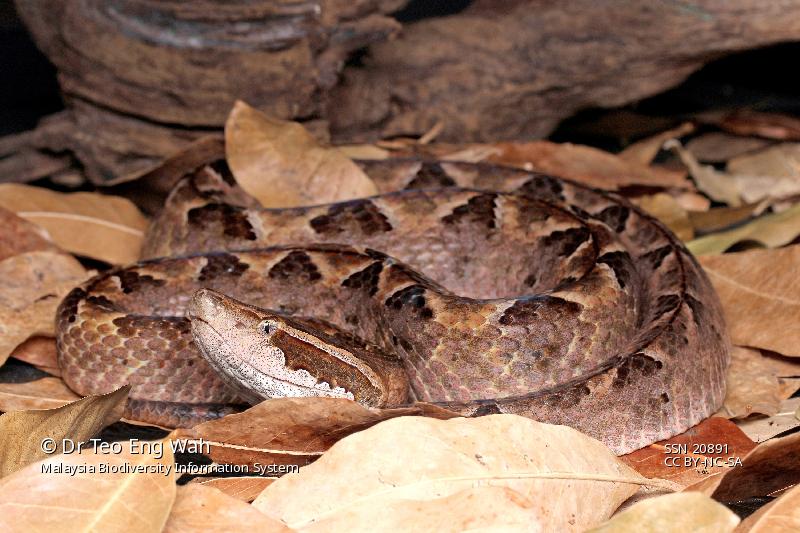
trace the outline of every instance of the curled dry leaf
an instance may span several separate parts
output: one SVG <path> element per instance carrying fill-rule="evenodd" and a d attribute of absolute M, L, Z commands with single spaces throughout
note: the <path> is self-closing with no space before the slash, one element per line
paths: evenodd
<path fill-rule="evenodd" d="M 775 500 L 764 506 L 744 520 L 737 529 L 737 533 L 788 533 L 800 531 L 800 484 L 788 491 Z"/>
<path fill-rule="evenodd" d="M 147 227 L 147 221 L 134 204 L 125 198 L 88 192 L 61 193 L 38 187 L 16 184 L 1 184 L 0 189 L 0 207 L 13 211 L 19 216 L 46 229 L 54 242 L 67 251 L 115 264 L 134 262 L 138 257 L 144 233 Z"/>
<path fill-rule="evenodd" d="M 691 133 L 695 130 L 694 124 L 687 122 L 676 127 L 647 138 L 638 141 L 627 147 L 618 154 L 619 157 L 628 161 L 645 165 L 651 164 L 666 141 L 673 139 L 678 139 Z"/>
<path fill-rule="evenodd" d="M 11 353 L 11 357 L 28 363 L 45 372 L 57 377 L 61 375 L 57 360 L 57 351 L 55 339 L 50 337 L 35 336 L 28 339 L 21 344 Z"/>
<path fill-rule="evenodd" d="M 697 493 L 684 492 L 660 496 L 641 501 L 614 516 L 611 520 L 599 527 L 590 530 L 591 533 L 625 533 L 634 531 L 638 533 L 681 533 L 689 531 L 696 533 L 723 533 L 733 531 L 739 523 L 739 518 L 725 506 L 704 495 Z"/>
<path fill-rule="evenodd" d="M 730 468 L 728 458 L 742 457 L 757 445 L 735 424 L 720 417 L 710 417 L 682 434 L 656 443 L 621 457 L 623 461 L 644 476 L 665 479 L 685 487 Z M 723 451 L 717 453 L 715 449 L 709 450 L 708 445 L 719 445 Z"/>
<path fill-rule="evenodd" d="M 694 235 L 692 226 L 688 214 L 673 197 L 665 193 L 658 193 L 654 195 L 645 196 L 635 199 L 634 203 L 658 219 L 668 227 L 683 241 L 688 241 L 692 239 Z"/>
<path fill-rule="evenodd" d="M 5 412 L 12 411 L 36 409 L 54 409 L 80 399 L 80 397 L 70 390 L 60 378 L 50 377 L 45 377 L 32 381 L 13 383 L 0 383 L 0 410 Z"/>
<path fill-rule="evenodd" d="M 57 455 L 32 464 L 0 480 L 0 530 L 14 532 L 46 531 L 73 532 L 98 531 L 133 532 L 161 532 L 174 502 L 176 488 L 173 468 L 173 455 L 169 446 L 164 446 L 163 454 L 151 453 L 132 453 L 128 450 L 118 453 L 92 453 L 89 449 L 69 455 Z"/>
<path fill-rule="evenodd" d="M 45 458 L 53 453 L 61 453 L 65 451 L 62 444 L 65 438 L 75 442 L 82 442 L 94 436 L 104 427 L 119 420 L 123 411 L 130 387 L 126 386 L 105 395 L 89 396 L 56 409 L 8 412 L 0 416 L 0 477 L 6 476 L 31 463 Z M 53 451 L 46 453 L 42 450 L 42 441 L 47 438 L 52 439 L 56 445 Z"/>
<path fill-rule="evenodd" d="M 665 143 L 664 147 L 675 151 L 694 179 L 698 189 L 714 200 L 725 203 L 734 207 L 741 205 L 740 191 L 737 183 L 725 173 L 717 171 L 714 167 L 700 164 L 691 153 L 684 149 L 678 141 L 672 140 Z"/>
<path fill-rule="evenodd" d="M 775 415 L 779 410 L 782 399 L 782 385 L 777 375 L 771 372 L 772 368 L 767 359 L 757 350 L 735 346 L 731 354 L 731 363 L 728 369 L 726 398 L 718 415 L 729 419 L 745 418 L 754 413 L 768 415 Z"/>
<path fill-rule="evenodd" d="M 299 123 L 273 119 L 242 102 L 237 101 L 225 125 L 226 154 L 228 163 L 239 185 L 265 207 L 290 207 L 334 202 L 374 195 L 378 192 L 374 184 L 358 166 L 337 149 L 320 146 L 312 135 Z"/>
<path fill-rule="evenodd" d="M 88 274 L 78 261 L 66 254 L 47 251 L 37 251 L 18 255 L 0 261 L 0 364 L 2 364 L 14 349 L 21 343 L 33 335 L 54 335 L 54 318 L 56 309 L 63 296 L 70 290 L 87 278 Z"/>
<path fill-rule="evenodd" d="M 245 477 L 232 477 L 194 478 L 191 483 L 205 486 L 215 488 L 232 497 L 245 502 L 251 502 L 268 486 L 275 480 L 272 478 L 249 476 Z"/>
<path fill-rule="evenodd" d="M 769 248 L 783 246 L 800 236 L 800 203 L 782 212 L 763 215 L 744 225 L 730 230 L 709 235 L 699 238 L 687 243 L 689 250 L 696 255 L 720 254 L 735 244 L 742 242 L 752 242 Z"/>
<path fill-rule="evenodd" d="M 800 286 L 797 282 L 800 271 L 800 244 L 772 250 L 754 250 L 732 254 L 700 257 L 700 261 L 720 297 L 731 337 L 735 345 L 762 348 L 790 356 L 800 356 L 800 330 L 797 319 L 800 314 Z"/>
<path fill-rule="evenodd" d="M 539 522 L 544 530 L 579 530 L 600 523 L 642 484 L 651 483 L 622 463 L 601 443 L 570 428 L 539 423 L 516 415 L 491 415 L 482 417 L 439 420 L 423 417 L 405 417 L 389 420 L 340 440 L 316 462 L 300 470 L 299 474 L 282 477 L 269 486 L 252 504 L 264 512 L 282 520 L 292 528 L 325 531 L 346 515 L 349 529 L 355 531 L 383 529 L 382 524 L 393 524 L 395 509 L 407 516 L 409 527 L 426 522 L 434 512 L 449 516 L 454 522 L 464 519 L 452 515 L 448 498 L 466 490 L 488 485 L 508 488 L 520 494 L 531 520 Z M 426 502 L 424 514 L 417 519 L 408 515 L 409 505 L 415 502 Z M 475 506 L 460 505 L 464 512 L 481 513 Z"/>
<path fill-rule="evenodd" d="M 0 235 L 0 261 L 9 257 L 23 253 L 44 250 L 57 251 L 58 247 L 52 243 L 46 230 L 18 216 L 9 210 L 0 207 L 0 227 L 2 231 Z"/>
<path fill-rule="evenodd" d="M 222 491 L 195 483 L 177 488 L 177 494 L 168 519 L 164 527 L 164 533 L 196 532 L 201 531 L 208 532 L 277 533 L 292 531 L 278 521 L 265 515 L 249 504 L 227 495 Z"/>
<path fill-rule="evenodd" d="M 800 483 L 800 463 L 797 459 L 800 455 L 800 433 L 795 433 L 785 437 L 772 439 L 760 444 L 742 458 L 742 465 L 727 470 L 718 475 L 706 479 L 685 489 L 700 492 L 722 502 L 739 501 L 754 497 L 763 497 L 796 484 Z"/>
<path fill-rule="evenodd" d="M 763 442 L 775 436 L 793 429 L 800 426 L 800 398 L 790 398 L 782 402 L 777 413 L 769 417 L 750 418 L 739 422 L 738 425 L 742 431 L 746 433 L 750 438 L 757 442 Z"/>
<path fill-rule="evenodd" d="M 189 429 L 177 429 L 170 435 L 171 439 L 202 440 L 211 445 L 209 456 L 217 463 L 253 465 L 308 465 L 319 457 L 338 440 L 389 418 L 413 415 L 424 415 L 442 418 L 455 417 L 455 413 L 434 406 L 419 404 L 410 407 L 389 409 L 369 409 L 349 399 L 321 398 L 278 398 L 265 401 L 243 412 L 200 424 Z"/>

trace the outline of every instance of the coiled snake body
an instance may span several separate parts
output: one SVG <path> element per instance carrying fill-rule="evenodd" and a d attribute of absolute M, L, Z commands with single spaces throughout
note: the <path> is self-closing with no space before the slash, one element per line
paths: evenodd
<path fill-rule="evenodd" d="M 227 412 L 230 404 L 278 394 L 343 396 L 374 406 L 397 405 L 414 399 L 440 403 L 464 414 L 513 413 L 577 428 L 623 453 L 679 433 L 713 413 L 722 402 L 729 346 L 719 302 L 700 266 L 667 229 L 618 196 L 533 172 L 478 164 L 392 160 L 360 163 L 382 192 L 380 196 L 330 205 L 276 210 L 260 208 L 235 185 L 223 163 L 201 168 L 176 186 L 148 235 L 143 257 L 162 257 L 100 275 L 70 293 L 61 304 L 57 320 L 59 362 L 67 385 L 82 394 L 106 392 L 129 382 L 133 385 L 128 416 L 166 425 L 182 425 Z"/>

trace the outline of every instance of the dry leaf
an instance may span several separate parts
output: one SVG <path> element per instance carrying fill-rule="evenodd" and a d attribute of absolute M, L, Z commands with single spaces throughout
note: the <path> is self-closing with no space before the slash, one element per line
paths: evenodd
<path fill-rule="evenodd" d="M 255 464 L 280 466 L 310 464 L 339 439 L 390 418 L 413 415 L 425 415 L 443 418 L 458 416 L 454 413 L 434 406 L 422 404 L 409 407 L 389 409 L 370 409 L 350 400 L 331 398 L 278 398 L 265 401 L 243 412 L 200 424 L 190 429 L 176 429 L 169 438 L 195 441 L 200 438 L 211 446 L 208 456 L 218 463 L 248 465 L 252 469 Z M 279 475 L 287 472 L 283 470 L 275 472 L 262 472 L 261 475 Z"/>
<path fill-rule="evenodd" d="M 721 300 L 731 338 L 736 345 L 767 349 L 789 356 L 800 356 L 800 323 L 797 318 L 800 314 L 800 285 L 797 281 L 800 276 L 800 244 L 772 250 L 754 250 L 732 254 L 700 257 L 700 262 L 707 273 Z"/>
<path fill-rule="evenodd" d="M 710 163 L 723 163 L 735 157 L 762 149 L 770 145 L 770 141 L 751 137 L 743 137 L 720 132 L 710 132 L 691 139 L 686 145 L 686 149 L 699 161 Z"/>
<path fill-rule="evenodd" d="M 195 532 L 199 531 L 224 533 L 231 532 L 254 533 L 287 532 L 292 531 L 278 521 L 267 516 L 252 506 L 228 495 L 214 488 L 192 483 L 178 488 L 175 501 L 164 529 L 164 533 Z"/>
<path fill-rule="evenodd" d="M 757 350 L 735 346 L 731 354 L 731 363 L 728 369 L 726 396 L 722 407 L 717 416 L 734 419 L 747 417 L 754 413 L 768 415 L 775 415 L 779 410 L 782 399 L 782 387 L 777 375 L 771 372 L 772 367 L 767 359 Z"/>
<path fill-rule="evenodd" d="M 80 454 L 58 455 L 30 465 L 0 480 L 0 530 L 12 532 L 48 531 L 71 532 L 100 531 L 129 532 L 161 532 L 172 507 L 176 492 L 172 450 L 165 445 L 162 458 L 155 453 L 130 453 L 127 449 L 120 453 L 92 453 L 89 448 Z M 71 475 L 77 468 L 86 470 Z M 103 467 L 114 472 L 103 473 Z"/>
<path fill-rule="evenodd" d="M 681 533 L 689 531 L 696 533 L 720 533 L 733 531 L 739 522 L 739 518 L 725 506 L 702 494 L 689 492 L 682 492 L 657 497 L 638 502 L 624 511 L 617 514 L 609 521 L 601 526 L 590 530 L 591 533 L 625 533 L 629 532 L 646 533 Z"/>
<path fill-rule="evenodd" d="M 614 190 L 628 186 L 639 185 L 668 188 L 691 189 L 691 183 L 686 180 L 683 173 L 654 168 L 625 160 L 615 155 L 591 147 L 566 143 L 560 144 L 544 141 L 535 141 L 526 143 L 498 143 L 491 145 L 496 148 L 495 152 L 487 156 L 486 162 L 509 165 L 551 174 L 570 179 L 608 190 Z"/>
<path fill-rule="evenodd" d="M 13 211 L 19 216 L 46 229 L 54 242 L 66 251 L 116 264 L 123 264 L 135 261 L 138 257 L 144 233 L 147 227 L 147 221 L 134 204 L 125 198 L 88 192 L 60 193 L 43 188 L 17 184 L 0 184 L 0 207 Z"/>
<path fill-rule="evenodd" d="M 238 100 L 226 121 L 225 132 L 227 161 L 239 185 L 265 207 L 289 207 L 328 203 L 375 195 L 378 191 L 374 184 L 359 167 L 337 149 L 320 146 L 300 123 L 273 119 Z"/>
<path fill-rule="evenodd" d="M 378 146 L 370 144 L 359 144 L 357 145 L 340 145 L 336 147 L 342 154 L 351 159 L 356 160 L 383 160 L 391 157 L 391 152 Z"/>
<path fill-rule="evenodd" d="M 790 533 L 800 531 L 800 484 L 764 506 L 744 520 L 737 529 L 737 533 Z"/>
<path fill-rule="evenodd" d="M 719 231 L 748 220 L 752 217 L 760 215 L 769 205 L 769 201 L 765 200 L 755 204 L 747 204 L 737 207 L 721 207 L 712 209 L 705 211 L 690 211 L 688 214 L 692 225 L 695 230 L 701 233 L 707 233 Z"/>
<path fill-rule="evenodd" d="M 18 383 L 0 383 L 0 410 L 5 412 L 12 411 L 36 409 L 53 409 L 80 399 L 80 397 L 70 390 L 60 378 L 50 377 L 45 377 L 34 381 Z"/>
<path fill-rule="evenodd" d="M 742 458 L 742 465 L 729 469 L 718 475 L 709 478 L 687 488 L 686 490 L 697 491 L 712 497 L 717 501 L 728 502 L 739 501 L 754 497 L 766 496 L 800 482 L 800 463 L 797 459 L 800 455 L 800 432 L 785 437 L 772 439 L 760 444 Z"/>
<path fill-rule="evenodd" d="M 776 436 L 800 426 L 800 416 L 798 416 L 798 410 L 800 410 L 800 398 L 791 398 L 783 401 L 777 413 L 769 417 L 750 418 L 739 422 L 738 425 L 742 431 L 746 433 L 750 438 L 757 442 L 763 442 Z"/>
<path fill-rule="evenodd" d="M 63 443 L 65 439 L 77 442 L 82 442 L 96 435 L 101 429 L 119 420 L 124 409 L 130 387 L 126 386 L 104 395 L 90 396 L 55 409 L 43 410 L 8 412 L 0 416 L 0 477 L 6 476 L 33 462 L 43 459 L 52 454 L 64 452 Z M 54 443 L 54 448 L 48 454 L 42 448 L 43 440 L 50 438 Z"/>
<path fill-rule="evenodd" d="M 665 142 L 671 139 L 678 139 L 693 132 L 695 128 L 694 124 L 687 122 L 676 127 L 647 138 L 638 141 L 627 147 L 618 154 L 619 157 L 628 161 L 645 165 L 651 164 L 653 160 L 661 149 Z"/>
<path fill-rule="evenodd" d="M 767 176 L 777 178 L 786 178 L 800 184 L 800 143 L 782 143 L 756 152 L 738 156 L 729 160 L 726 166 L 727 171 L 735 174 L 755 176 Z"/>
<path fill-rule="evenodd" d="M 301 469 L 299 474 L 284 477 L 271 484 L 252 504 L 296 529 L 328 530 L 331 524 L 340 524 L 338 515 L 345 513 L 350 531 L 372 531 L 395 522 L 391 516 L 396 505 L 406 514 L 410 502 L 431 501 L 426 513 L 418 518 L 408 517 L 409 528 L 431 518 L 427 515 L 436 500 L 452 496 L 462 491 L 489 484 L 514 490 L 530 503 L 531 519 L 539 522 L 544 530 L 577 531 L 601 522 L 642 484 L 650 483 L 616 458 L 603 444 L 568 427 L 544 424 L 514 415 L 491 415 L 477 418 L 456 418 L 444 421 L 423 417 L 405 417 L 389 420 L 340 440 L 316 462 Z M 456 520 L 445 501 L 437 506 L 439 512 Z"/>
<path fill-rule="evenodd" d="M 737 183 L 726 174 L 718 171 L 711 166 L 701 165 L 690 152 L 684 149 L 678 141 L 672 140 L 665 143 L 664 147 L 675 151 L 694 179 L 698 189 L 714 200 L 725 203 L 734 207 L 741 205 L 740 191 Z"/>
<path fill-rule="evenodd" d="M 23 253 L 44 250 L 57 251 L 58 247 L 52 243 L 46 230 L 18 216 L 9 210 L 0 207 L 0 226 L 2 230 L 0 234 L 0 261 L 9 257 Z"/>
<path fill-rule="evenodd" d="M 745 455 L 757 445 L 732 422 L 718 417 L 710 417 L 684 433 L 620 457 L 627 464 L 644 476 L 665 479 L 685 487 L 723 471 L 734 466 L 728 461 Z"/>
<path fill-rule="evenodd" d="M 736 243 L 745 242 L 752 242 L 768 247 L 776 247 L 783 246 L 791 242 L 800 235 L 800 203 L 782 212 L 763 215 L 744 225 L 730 230 L 705 236 L 686 243 L 689 250 L 696 255 L 706 255 L 722 253 Z"/>
<path fill-rule="evenodd" d="M 78 261 L 66 254 L 47 251 L 38 251 L 17 255 L 0 261 L 0 365 L 18 345 L 33 335 L 54 335 L 54 319 L 57 306 L 67 292 L 87 278 L 88 274 Z"/>
<path fill-rule="evenodd" d="M 248 476 L 246 477 L 234 477 L 194 478 L 191 483 L 215 488 L 236 499 L 246 502 L 251 502 L 268 486 L 276 479 L 271 478 Z"/>
<path fill-rule="evenodd" d="M 694 237 L 693 228 L 686 210 L 682 208 L 674 198 L 668 194 L 664 193 L 656 193 L 658 194 L 635 198 L 634 203 L 662 222 L 668 227 L 683 241 L 689 241 Z"/>
<path fill-rule="evenodd" d="M 727 115 L 714 122 L 721 128 L 732 133 L 745 136 L 754 135 L 770 139 L 787 140 L 800 140 L 800 120 L 792 116 L 775 113 L 760 112 L 749 110 L 742 110 Z"/>
<path fill-rule="evenodd" d="M 57 351 L 55 339 L 50 337 L 35 336 L 28 339 L 21 344 L 11 353 L 11 357 L 28 363 L 45 372 L 57 377 L 61 375 L 57 360 Z"/>
<path fill-rule="evenodd" d="M 429 500 L 403 499 L 395 501 L 387 508 L 368 505 L 362 505 L 345 508 L 319 525 L 314 524 L 301 531 L 352 531 L 389 532 L 414 530 L 441 533 L 460 533 L 466 531 L 510 531 L 543 532 L 547 531 L 537 513 L 541 505 L 538 498 L 523 495 L 507 487 L 487 485 L 468 488 L 443 497 Z"/>

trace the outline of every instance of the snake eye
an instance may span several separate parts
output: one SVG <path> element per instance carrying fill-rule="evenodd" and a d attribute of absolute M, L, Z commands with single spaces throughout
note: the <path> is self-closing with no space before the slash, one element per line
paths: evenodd
<path fill-rule="evenodd" d="M 267 321 L 263 321 L 260 325 L 261 328 L 264 333 L 268 335 L 274 332 L 276 330 L 275 329 L 274 325 Z"/>

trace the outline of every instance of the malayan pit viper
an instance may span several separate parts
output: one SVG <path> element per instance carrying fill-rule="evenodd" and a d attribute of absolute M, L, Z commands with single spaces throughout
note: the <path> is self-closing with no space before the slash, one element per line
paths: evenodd
<path fill-rule="evenodd" d="M 64 381 L 80 395 L 104 393 L 128 383 L 132 384 L 127 417 L 179 427 L 236 410 L 232 405 L 276 395 L 349 397 L 371 406 L 399 405 L 415 400 L 439 403 L 465 415 L 512 413 L 580 429 L 622 454 L 681 432 L 713 413 L 722 404 L 729 343 L 718 298 L 698 263 L 666 227 L 617 195 L 537 173 L 482 164 L 391 160 L 359 163 L 382 192 L 379 196 L 329 205 L 284 209 L 262 209 L 236 185 L 223 161 L 200 168 L 178 183 L 148 233 L 141 263 L 101 274 L 72 291 L 62 302 L 57 317 L 58 354 Z"/>

